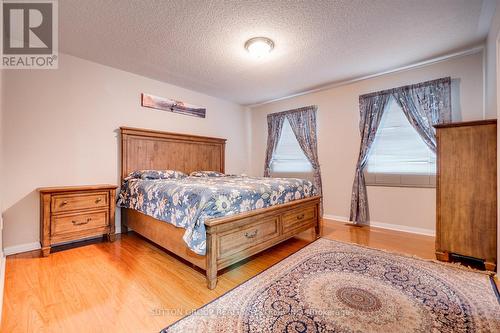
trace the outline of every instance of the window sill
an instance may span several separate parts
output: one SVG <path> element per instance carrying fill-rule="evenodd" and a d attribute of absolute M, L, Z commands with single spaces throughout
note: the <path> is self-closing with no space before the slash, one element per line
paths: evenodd
<path fill-rule="evenodd" d="M 366 183 L 366 186 L 381 187 L 390 187 L 409 188 L 424 188 L 435 189 L 436 187 L 437 186 L 433 184 L 431 185 L 425 185 L 419 184 L 421 185 L 405 184 L 385 184 L 381 183 L 377 184 L 373 183 Z"/>
<path fill-rule="evenodd" d="M 368 186 L 395 187 L 420 188 L 436 188 L 436 175 L 410 174 L 401 174 L 379 173 L 374 173 L 364 172 L 365 180 L 365 184 Z"/>

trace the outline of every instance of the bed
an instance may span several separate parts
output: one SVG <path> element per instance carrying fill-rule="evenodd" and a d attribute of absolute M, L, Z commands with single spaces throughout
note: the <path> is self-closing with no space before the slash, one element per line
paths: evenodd
<path fill-rule="evenodd" d="M 154 214 L 146 208 L 142 209 L 138 206 L 121 204 L 122 232 L 126 232 L 130 228 L 139 234 L 196 266 L 206 271 L 208 289 L 215 289 L 218 271 L 273 246 L 309 229 L 318 237 L 320 232 L 319 204 L 321 199 L 313 193 L 301 193 L 268 207 L 253 202 L 253 206 L 242 211 L 235 210 L 224 216 L 215 211 L 203 214 L 203 226 L 199 226 L 204 237 L 197 245 L 191 245 L 186 239 L 186 228 L 166 218 L 173 217 Z M 166 181 L 149 180 L 145 181 L 132 181 L 127 177 L 133 172 L 139 170 L 177 170 L 187 174 L 199 170 L 209 170 L 225 173 L 225 139 L 189 135 L 163 132 L 125 127 L 121 127 L 121 169 L 122 183 L 129 181 L 139 188 L 155 189 L 154 193 L 161 195 L 162 191 L 170 191 L 173 185 Z M 286 180 L 258 179 L 247 177 L 230 176 L 216 182 L 215 179 L 187 179 L 179 182 L 192 183 L 200 188 L 227 189 L 223 194 L 229 193 L 231 187 L 241 183 L 240 188 L 256 189 L 262 181 L 263 186 L 287 186 Z"/>

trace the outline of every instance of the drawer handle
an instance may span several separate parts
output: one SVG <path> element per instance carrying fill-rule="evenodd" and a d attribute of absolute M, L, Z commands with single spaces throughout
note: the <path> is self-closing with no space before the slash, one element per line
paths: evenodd
<path fill-rule="evenodd" d="M 301 214 L 297 216 L 297 220 L 302 220 L 305 216 L 305 214 Z"/>
<path fill-rule="evenodd" d="M 95 201 L 96 204 L 102 201 L 102 198 L 97 198 Z"/>
<path fill-rule="evenodd" d="M 82 222 L 78 222 L 73 220 L 72 223 L 72 224 L 76 226 L 88 224 L 91 220 L 91 218 L 87 218 L 86 221 Z"/>
<path fill-rule="evenodd" d="M 246 232 L 245 235 L 246 238 L 251 239 L 256 237 L 258 231 L 257 229 L 251 232 Z"/>
<path fill-rule="evenodd" d="M 62 202 L 61 205 L 62 206 L 64 206 L 68 204 L 68 200 L 67 202 L 66 200 Z"/>

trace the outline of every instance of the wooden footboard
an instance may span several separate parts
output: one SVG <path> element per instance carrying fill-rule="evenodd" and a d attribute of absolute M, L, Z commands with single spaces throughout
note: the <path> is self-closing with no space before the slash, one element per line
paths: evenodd
<path fill-rule="evenodd" d="M 312 197 L 280 205 L 248 212 L 223 218 L 209 220 L 205 222 L 207 234 L 207 250 L 205 256 L 197 255 L 188 248 L 182 239 L 184 229 L 175 227 L 168 223 L 153 218 L 130 209 L 122 209 L 122 227 L 125 231 L 128 227 L 150 240 L 197 266 L 206 270 L 208 288 L 214 289 L 217 282 L 217 272 L 222 269 L 271 247 L 313 227 L 318 238 L 320 231 L 320 222 L 319 209 L 320 197 Z"/>

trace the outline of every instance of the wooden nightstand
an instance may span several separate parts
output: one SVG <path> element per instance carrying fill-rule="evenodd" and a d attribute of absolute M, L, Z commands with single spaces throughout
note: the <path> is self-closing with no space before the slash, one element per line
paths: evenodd
<path fill-rule="evenodd" d="M 43 256 L 48 256 L 52 245 L 60 243 L 73 241 L 106 234 L 109 241 L 115 241 L 115 201 L 116 185 L 96 185 L 94 186 L 56 187 L 39 188 L 40 198 L 40 239 Z"/>

